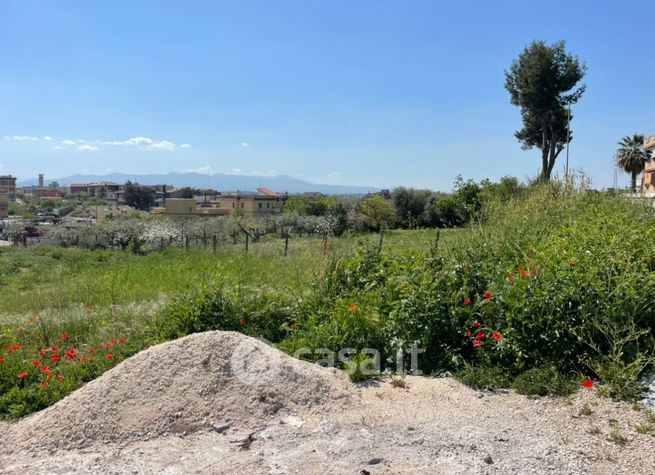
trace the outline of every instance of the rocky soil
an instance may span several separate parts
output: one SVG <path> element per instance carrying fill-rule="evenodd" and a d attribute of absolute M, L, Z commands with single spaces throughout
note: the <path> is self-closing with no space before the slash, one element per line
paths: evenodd
<path fill-rule="evenodd" d="M 530 399 L 511 392 L 491 394 L 474 391 L 453 380 L 407 377 L 403 389 L 385 378 L 354 386 L 343 374 L 293 359 L 257 341 L 237 333 L 207 332 L 157 346 L 134 356 L 53 406 L 13 424 L 1 423 L 0 473 L 37 473 L 188 474 L 192 473 L 275 474 L 655 474 L 655 434 L 642 433 L 649 423 L 646 412 L 596 396 L 592 391 L 583 391 L 568 399 Z"/>

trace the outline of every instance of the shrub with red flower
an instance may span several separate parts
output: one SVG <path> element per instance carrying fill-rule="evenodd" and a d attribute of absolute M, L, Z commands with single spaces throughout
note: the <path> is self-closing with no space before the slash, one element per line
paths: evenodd
<path fill-rule="evenodd" d="M 471 299 L 469 297 L 465 297 L 463 300 L 463 304 L 465 305 L 469 305 L 471 303 Z"/>
<path fill-rule="evenodd" d="M 57 376 L 57 380 L 60 381 L 64 381 L 65 379 L 64 375 L 60 374 Z"/>
<path fill-rule="evenodd" d="M 499 332 L 497 331 L 493 331 L 492 334 L 493 339 L 497 341 L 501 341 L 503 339 L 503 335 Z"/>
<path fill-rule="evenodd" d="M 66 357 L 70 359 L 74 359 L 77 355 L 77 351 L 74 349 L 69 349 L 66 353 Z"/>
<path fill-rule="evenodd" d="M 44 389 L 48 387 L 49 385 L 48 381 L 43 381 L 40 383 L 40 387 Z"/>
<path fill-rule="evenodd" d="M 33 365 L 34 367 L 38 367 L 41 366 L 42 363 L 41 362 L 37 360 L 38 361 L 33 361 Z"/>
<path fill-rule="evenodd" d="M 52 355 L 51 360 L 54 364 L 55 363 L 59 362 L 60 358 L 58 354 L 56 354 L 56 353 Z"/>
<path fill-rule="evenodd" d="M 64 332 L 60 335 L 61 339 L 66 340 L 70 339 L 70 334 L 66 332 Z"/>
<path fill-rule="evenodd" d="M 583 387 L 587 389 L 593 389 L 594 384 L 593 383 L 590 379 L 585 379 L 582 384 L 583 384 Z"/>
<path fill-rule="evenodd" d="M 349 306 L 348 311 L 351 313 L 355 313 L 358 309 L 356 305 L 353 304 Z"/>
<path fill-rule="evenodd" d="M 24 379 L 28 377 L 28 373 L 26 372 L 21 372 L 18 374 L 18 378 L 20 379 Z"/>
<path fill-rule="evenodd" d="M 6 360 L 4 359 L 6 358 L 0 357 L 0 363 L 5 363 Z"/>
<path fill-rule="evenodd" d="M 106 354 L 106 358 L 109 360 L 112 360 L 114 358 L 113 354 L 109 353 L 110 354 Z"/>
<path fill-rule="evenodd" d="M 490 301 L 492 296 L 492 295 L 491 291 L 487 290 L 484 294 L 484 298 L 486 301 Z"/>
<path fill-rule="evenodd" d="M 484 340 L 486 337 L 485 333 L 483 332 L 478 332 L 476 335 L 476 340 Z"/>
<path fill-rule="evenodd" d="M 473 342 L 473 346 L 477 348 L 481 346 L 481 342 L 478 340 L 474 340 Z"/>

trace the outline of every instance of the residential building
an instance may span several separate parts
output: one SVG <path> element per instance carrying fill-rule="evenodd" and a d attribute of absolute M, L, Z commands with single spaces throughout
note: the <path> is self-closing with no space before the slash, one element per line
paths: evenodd
<path fill-rule="evenodd" d="M 153 214 L 163 214 L 171 216 L 185 217 L 198 216 L 226 216 L 230 214 L 230 210 L 221 209 L 217 203 L 198 204 L 195 198 L 167 198 L 164 205 L 152 209 Z"/>
<path fill-rule="evenodd" d="M 16 201 L 16 177 L 9 175 L 2 175 L 0 178 L 0 193 L 8 194 L 8 199 L 11 203 Z"/>
<path fill-rule="evenodd" d="M 649 152 L 651 152 L 651 160 L 646 163 L 644 169 L 644 173 L 642 183 L 642 194 L 655 194 L 655 134 L 645 139 L 644 144 L 644 148 Z"/>
<path fill-rule="evenodd" d="M 281 213 L 284 198 L 268 189 L 259 189 L 257 193 L 225 192 L 221 193 L 215 192 L 211 200 L 207 200 L 209 193 L 207 189 L 203 195 L 192 198 L 167 198 L 164 205 L 156 207 L 152 211 L 156 214 L 163 214 L 175 216 L 225 216 L 239 212 L 249 216 L 262 216 Z"/>
<path fill-rule="evenodd" d="M 8 217 L 9 199 L 9 195 L 6 193 L 0 193 L 0 219 Z"/>

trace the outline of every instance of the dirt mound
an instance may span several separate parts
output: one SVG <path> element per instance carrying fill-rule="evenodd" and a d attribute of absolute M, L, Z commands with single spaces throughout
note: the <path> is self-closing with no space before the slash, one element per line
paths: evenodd
<path fill-rule="evenodd" d="M 193 335 L 148 349 L 127 360 L 56 404 L 15 424 L 11 431 L 13 440 L 20 446 L 35 448 L 78 448 L 100 443 L 113 442 L 123 444 L 138 440 L 146 440 L 173 434 L 188 434 L 202 430 L 253 429 L 275 416 L 305 414 L 330 400 L 344 406 L 352 405 L 354 398 L 352 388 L 341 373 L 294 359 L 255 339 L 234 332 L 209 332 Z"/>

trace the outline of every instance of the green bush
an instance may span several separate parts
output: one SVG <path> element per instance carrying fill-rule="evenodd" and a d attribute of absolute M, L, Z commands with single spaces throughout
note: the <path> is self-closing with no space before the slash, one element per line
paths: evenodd
<path fill-rule="evenodd" d="M 550 365 L 542 367 L 533 368 L 524 372 L 515 378 L 511 387 L 521 394 L 536 396 L 545 396 L 549 395 L 556 396 L 564 396 L 569 395 L 576 391 L 579 387 L 577 381 L 560 373 L 554 365 Z"/>
<path fill-rule="evenodd" d="M 511 380 L 507 372 L 504 368 L 498 367 L 474 366 L 467 364 L 455 374 L 455 378 L 464 384 L 478 390 L 494 391 L 496 390 L 510 387 Z"/>

